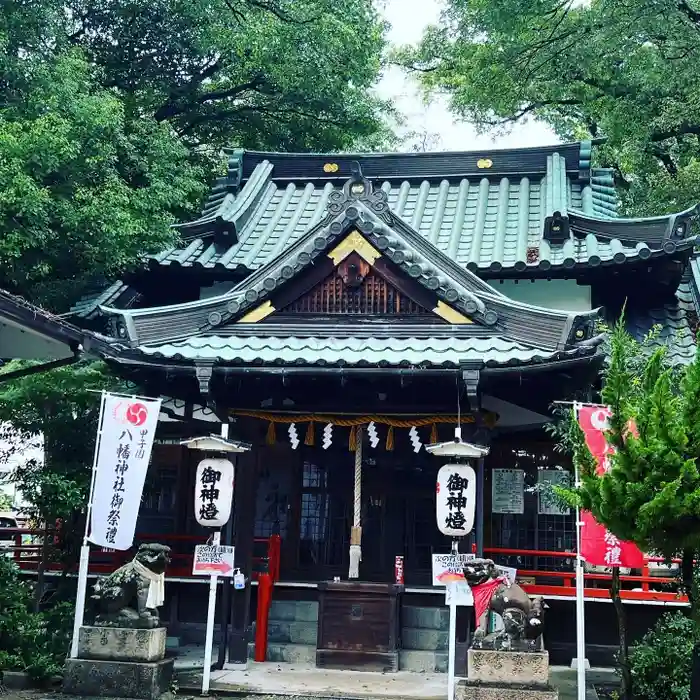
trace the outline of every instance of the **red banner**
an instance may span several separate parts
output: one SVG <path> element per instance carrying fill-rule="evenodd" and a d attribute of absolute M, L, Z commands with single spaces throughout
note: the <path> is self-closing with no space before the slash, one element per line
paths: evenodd
<path fill-rule="evenodd" d="M 582 525 L 581 532 L 581 554 L 586 562 L 593 565 L 608 567 L 617 566 L 642 569 L 645 562 L 643 554 L 634 543 L 621 541 L 595 520 L 590 512 L 581 512 Z M 605 437 L 610 411 L 608 407 L 583 406 L 578 409 L 578 420 L 585 437 L 588 448 L 597 462 L 597 473 L 602 474 L 609 470 L 609 456 L 614 449 L 608 444 Z"/>

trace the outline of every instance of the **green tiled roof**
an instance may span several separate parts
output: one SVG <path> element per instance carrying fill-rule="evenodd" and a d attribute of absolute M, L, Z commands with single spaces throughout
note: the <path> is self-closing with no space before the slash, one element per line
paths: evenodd
<path fill-rule="evenodd" d="M 346 168 L 349 159 L 358 159 L 365 175 L 386 193 L 391 211 L 461 266 L 492 275 L 508 269 L 519 271 L 623 263 L 630 259 L 644 259 L 690 245 L 685 221 L 694 214 L 693 210 L 676 215 L 634 220 L 618 219 L 614 182 L 611 170 L 590 168 L 591 147 L 589 142 L 541 149 L 524 149 L 473 154 L 464 153 L 331 156 L 327 155 L 261 154 L 237 152 L 232 159 L 242 164 L 216 188 L 200 219 L 179 226 L 184 243 L 153 258 L 150 264 L 190 266 L 248 271 L 260 268 L 325 218 L 330 193 L 341 188 L 349 174 Z M 563 243 L 551 243 L 543 237 L 545 219 L 556 211 L 569 217 L 573 234 Z M 338 166 L 337 176 L 324 175 L 323 162 Z M 478 168 L 487 155 L 491 166 Z"/>
<path fill-rule="evenodd" d="M 460 266 L 394 214 L 388 204 L 385 191 L 374 192 L 368 182 L 362 195 L 353 196 L 348 185 L 344 192 L 334 192 L 328 204 L 329 216 L 261 268 L 248 276 L 231 290 L 219 296 L 187 303 L 129 311 L 113 309 L 103 309 L 115 319 L 116 333 L 133 347 L 177 342 L 199 335 L 217 335 L 224 328 L 237 334 L 239 326 L 236 322 L 249 310 L 265 301 L 280 309 L 275 297 L 288 282 L 327 257 L 327 253 L 351 232 L 358 231 L 379 252 L 386 265 L 391 260 L 394 272 L 418 283 L 427 293 L 426 308 L 434 308 L 440 302 L 450 305 L 470 318 L 475 328 L 490 336 L 496 334 L 504 339 L 549 352 L 572 348 L 593 339 L 597 311 L 577 313 L 539 307 L 516 301 L 502 294 L 472 272 Z M 448 324 L 438 335 L 449 337 L 454 334 Z"/>
<path fill-rule="evenodd" d="M 209 335 L 193 337 L 180 342 L 149 346 L 141 346 L 137 350 L 145 355 L 176 360 L 214 361 L 229 364 L 266 364 L 364 367 L 368 366 L 417 367 L 456 367 L 463 363 L 483 363 L 487 366 L 513 366 L 555 360 L 577 359 L 593 355 L 596 349 L 591 347 L 555 352 L 544 352 L 540 349 L 498 337 L 484 338 L 397 338 L 333 337 L 314 338 L 306 337 L 253 336 L 243 337 Z"/>
<path fill-rule="evenodd" d="M 627 318 L 627 327 L 631 334 L 640 341 L 651 331 L 658 326 L 658 334 L 653 341 L 656 346 L 667 346 L 669 361 L 673 364 L 688 364 L 693 360 L 696 354 L 696 343 L 691 322 L 693 318 L 697 318 L 697 312 L 689 279 L 680 284 L 673 301 L 661 306 L 647 310 L 628 309 Z"/>

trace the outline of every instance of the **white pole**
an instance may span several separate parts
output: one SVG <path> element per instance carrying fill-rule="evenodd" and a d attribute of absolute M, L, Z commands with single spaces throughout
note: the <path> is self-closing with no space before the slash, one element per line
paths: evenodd
<path fill-rule="evenodd" d="M 448 659 L 448 700 L 454 700 L 455 694 L 455 667 L 456 645 L 456 611 L 455 596 L 453 596 L 449 608 L 449 636 Z"/>
<path fill-rule="evenodd" d="M 218 575 L 211 575 L 210 581 L 205 642 L 205 650 L 203 674 L 202 685 L 202 695 L 207 695 L 209 691 L 210 681 L 213 639 L 215 617 L 216 599 L 218 579 Z M 221 533 L 218 529 L 213 536 L 213 546 L 220 546 Z"/>
<path fill-rule="evenodd" d="M 89 546 L 87 538 L 89 531 L 92 510 L 97 463 L 102 434 L 102 429 L 106 392 L 102 391 L 98 420 L 98 430 L 94 454 L 86 515 L 86 522 L 84 536 L 80 554 L 73 633 L 70 654 L 70 658 L 78 658 L 79 633 L 84 621 L 85 601 L 87 585 L 87 579 L 89 560 Z"/>
<path fill-rule="evenodd" d="M 218 584 L 218 576 L 212 574 L 210 581 L 206 628 L 205 643 L 205 650 L 202 685 L 202 695 L 208 695 L 210 684 L 211 665 L 213 645 L 213 636 L 215 619 L 216 599 Z M 229 428 L 228 423 L 221 423 L 221 437 L 228 440 Z M 213 535 L 213 546 L 219 546 L 221 539 L 221 533 L 218 529 Z"/>
<path fill-rule="evenodd" d="M 576 618 L 577 640 L 577 657 L 576 661 L 577 675 L 577 700 L 586 700 L 586 661 L 585 638 L 585 601 L 584 578 L 584 561 L 581 555 L 581 529 L 582 525 L 580 509 L 576 508 L 576 538 L 577 544 L 576 567 Z M 575 464 L 575 478 L 576 488 L 580 487 L 578 465 Z M 574 403 L 574 410 L 577 421 L 580 404 Z"/>
<path fill-rule="evenodd" d="M 450 600 L 449 611 L 448 653 L 448 693 L 447 700 L 454 700 L 455 694 L 455 667 L 456 645 L 456 614 L 457 610 L 456 601 L 456 596 L 454 591 Z M 453 540 L 452 545 L 452 554 L 458 554 L 458 545 L 457 540 Z"/>

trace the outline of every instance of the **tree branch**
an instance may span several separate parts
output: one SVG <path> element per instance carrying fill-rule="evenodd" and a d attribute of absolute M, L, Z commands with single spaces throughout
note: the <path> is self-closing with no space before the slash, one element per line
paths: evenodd
<path fill-rule="evenodd" d="M 700 125 L 695 124 L 683 123 L 676 128 L 661 132 L 655 132 L 650 135 L 650 140 L 654 142 L 658 142 L 673 138 L 677 138 L 684 135 L 700 135 Z"/>
<path fill-rule="evenodd" d="M 178 104 L 176 101 L 172 100 L 159 108 L 154 115 L 154 119 L 159 122 L 177 116 L 184 114 L 189 110 L 199 105 L 222 99 L 230 99 L 238 96 L 250 90 L 256 90 L 264 84 L 264 79 L 262 75 L 258 75 L 250 81 L 225 90 L 214 91 L 205 93 Z"/>
<path fill-rule="evenodd" d="M 696 11 L 688 4 L 687 0 L 678 0 L 677 7 L 683 15 L 684 14 L 690 21 L 690 22 L 700 28 L 700 12 Z"/>
<path fill-rule="evenodd" d="M 506 125 L 506 124 L 516 122 L 525 116 L 541 108 L 551 106 L 578 105 L 583 104 L 582 100 L 576 99 L 563 99 L 561 100 L 549 100 L 534 102 L 523 108 L 515 114 L 505 118 L 486 122 L 489 126 L 496 127 Z"/>
<path fill-rule="evenodd" d="M 242 106 L 235 109 L 214 113 L 199 115 L 190 121 L 178 130 L 179 135 L 184 136 L 191 132 L 195 128 L 203 123 L 222 121 L 228 118 L 234 118 L 241 114 L 252 113 L 258 113 L 269 117 L 279 122 L 284 122 L 284 115 L 297 116 L 309 119 L 313 119 L 318 122 L 335 126 L 342 128 L 346 126 L 346 123 L 323 116 L 316 113 L 309 113 L 299 109 L 287 108 L 272 108 L 261 106 Z"/>
<path fill-rule="evenodd" d="M 675 178 L 678 173 L 678 168 L 670 154 L 659 147 L 650 146 L 649 151 L 653 156 L 657 158 L 667 172 L 670 177 Z"/>

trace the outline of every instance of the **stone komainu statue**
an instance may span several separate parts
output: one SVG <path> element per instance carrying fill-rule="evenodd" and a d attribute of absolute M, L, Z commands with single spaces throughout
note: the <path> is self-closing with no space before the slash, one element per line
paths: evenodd
<path fill-rule="evenodd" d="M 134 559 L 95 584 L 90 601 L 90 608 L 93 613 L 95 625 L 139 629 L 152 629 L 160 626 L 158 608 L 164 603 L 164 572 L 170 561 L 170 547 L 158 544 L 141 544 Z"/>
<path fill-rule="evenodd" d="M 517 583 L 510 582 L 501 575 L 491 559 L 477 559 L 467 563 L 463 570 L 466 580 L 473 589 L 477 616 L 477 626 L 474 637 L 474 646 L 478 648 L 504 649 L 537 651 L 541 648 L 544 629 L 544 611 L 547 607 L 542 598 L 531 599 Z M 487 635 L 488 614 L 491 610 L 503 619 L 504 631 Z M 480 607 L 479 600 L 485 595 L 486 599 Z"/>

